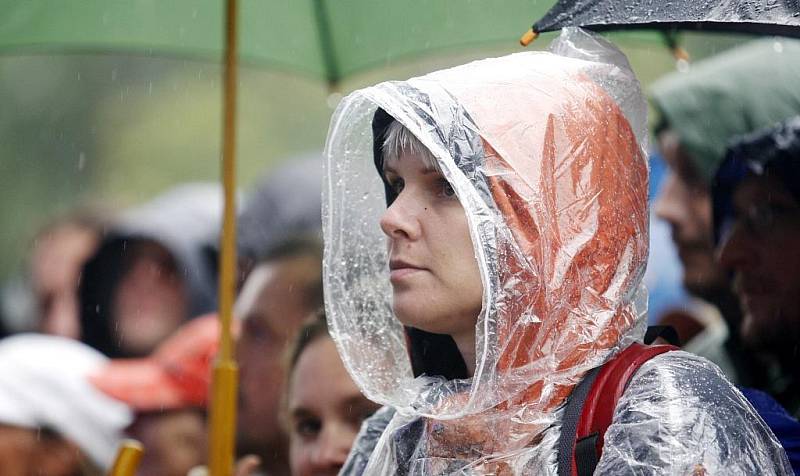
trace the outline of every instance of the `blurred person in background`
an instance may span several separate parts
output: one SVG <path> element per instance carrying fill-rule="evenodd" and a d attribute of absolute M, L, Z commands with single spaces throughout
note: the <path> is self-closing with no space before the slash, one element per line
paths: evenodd
<path fill-rule="evenodd" d="M 237 236 L 237 245 L 239 257 L 239 269 L 242 281 L 253 268 L 257 262 L 277 246 L 289 239 L 299 236 L 318 237 L 321 241 L 321 201 L 322 161 L 318 154 L 313 156 L 292 158 L 275 169 L 266 172 L 244 199 L 241 212 L 238 219 Z"/>
<path fill-rule="evenodd" d="M 133 422 L 126 430 L 127 435 L 140 441 L 144 447 L 144 454 L 137 474 L 141 476 L 185 476 L 192 468 L 205 463 L 207 455 L 207 441 L 206 414 L 212 375 L 212 364 L 218 348 L 220 326 L 216 316 L 208 315 L 193 320 L 183 325 L 159 346 L 151 356 L 137 359 L 114 359 L 91 376 L 92 383 L 105 394 L 129 405 L 135 413 Z"/>
<path fill-rule="evenodd" d="M 800 222 L 800 115 L 779 125 L 745 137 L 731 148 L 717 175 L 714 187 L 714 213 L 715 233 L 719 241 L 719 262 L 723 269 L 732 273 L 735 291 L 743 310 L 741 336 L 743 341 L 749 348 L 774 355 L 782 368 L 780 387 L 775 389 L 775 396 L 796 416 L 800 413 L 800 367 L 797 360 L 800 355 Z"/>
<path fill-rule="evenodd" d="M 286 423 L 290 437 L 290 463 L 292 476 L 337 475 L 344 464 L 363 421 L 379 409 L 380 405 L 370 401 L 362 394 L 347 372 L 329 333 L 324 313 L 320 311 L 309 320 L 299 332 L 296 340 L 289 353 L 287 376 Z"/>
<path fill-rule="evenodd" d="M 760 412 L 782 443 L 796 473 L 800 474 L 800 424 L 796 419 L 800 414 L 800 367 L 798 361 L 800 350 L 800 205 L 800 115 L 780 124 L 745 137 L 731 147 L 716 176 L 713 189 L 715 237 L 717 241 L 720 265 L 733 276 L 734 288 L 743 311 L 741 338 L 745 345 L 752 350 L 773 355 L 781 368 L 780 376 L 772 387 L 773 394 L 789 411 L 794 418 L 767 396 L 749 389 L 741 389 L 751 401 L 765 402 L 757 406 L 770 410 Z"/>
<path fill-rule="evenodd" d="M 275 245 L 271 251 L 261 256 L 245 282 L 235 305 L 235 315 L 242 320 L 241 336 L 237 345 L 237 359 L 240 369 L 240 390 L 237 429 L 238 454 L 254 454 L 260 458 L 263 471 L 269 476 L 289 474 L 288 438 L 280 423 L 279 417 L 284 378 L 283 358 L 287 345 L 294 339 L 304 320 L 323 305 L 321 268 L 322 254 L 321 243 L 315 238 L 294 237 Z"/>
<path fill-rule="evenodd" d="M 44 226 L 34 237 L 33 248 L 29 262 L 30 283 L 34 297 L 36 309 L 35 328 L 42 333 L 79 339 L 81 335 L 78 298 L 77 293 L 82 269 L 85 263 L 95 252 L 102 239 L 108 221 L 102 214 L 79 210 L 61 217 Z"/>
<path fill-rule="evenodd" d="M 20 334 L 0 341 L 0 469 L 3 476 L 101 476 L 110 468 L 122 437 L 122 430 L 131 422 L 131 413 L 127 406 L 105 395 L 90 384 L 89 375 L 107 363 L 108 359 L 97 351 L 77 341 L 63 337 L 32 334 Z"/>
<path fill-rule="evenodd" d="M 685 342 L 702 333 L 704 328 L 727 326 L 724 349 L 707 349 L 703 354 L 722 367 L 733 381 L 745 385 L 763 387 L 767 385 L 764 372 L 752 354 L 743 350 L 738 334 L 740 312 L 727 275 L 715 260 L 712 232 L 711 182 L 715 170 L 723 158 L 727 142 L 736 136 L 800 113 L 800 91 L 795 86 L 800 79 L 800 41 L 767 39 L 756 41 L 694 64 L 687 73 L 674 72 L 652 85 L 652 101 L 661 119 L 655 130 L 661 152 L 669 168 L 669 172 L 654 204 L 656 215 L 669 223 L 683 268 L 683 283 L 689 293 L 698 298 L 688 313 L 672 316 L 668 322 L 678 328 L 681 339 Z"/>
<path fill-rule="evenodd" d="M 84 266 L 79 291 L 81 310 L 81 340 L 111 357 L 140 357 L 150 354 L 158 344 L 188 319 L 216 309 L 216 254 L 213 249 L 218 236 L 221 217 L 222 197 L 219 186 L 211 184 L 185 184 L 172 189 L 149 202 L 125 213 L 110 230 L 97 251 Z"/>

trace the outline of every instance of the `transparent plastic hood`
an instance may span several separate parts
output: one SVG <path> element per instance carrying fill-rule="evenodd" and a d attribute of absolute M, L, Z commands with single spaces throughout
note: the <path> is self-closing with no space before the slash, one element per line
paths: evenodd
<path fill-rule="evenodd" d="M 388 406 L 362 429 L 344 474 L 553 474 L 562 405 L 585 373 L 644 335 L 647 291 L 640 285 L 648 255 L 647 166 L 645 151 L 646 106 L 637 81 L 623 55 L 602 39 L 578 29 L 566 29 L 547 53 L 528 52 L 473 63 L 402 82 L 386 82 L 347 95 L 334 114 L 326 147 L 323 204 L 325 302 L 331 333 L 354 380 L 369 398 Z M 475 329 L 475 372 L 470 379 L 447 378 L 414 370 L 410 356 L 415 335 L 394 316 L 385 237 L 379 223 L 391 199 L 376 166 L 380 118 L 399 121 L 429 149 L 464 209 L 483 287 L 482 308 Z M 620 441 L 605 449 L 600 467 L 618 472 L 641 463 L 659 475 L 659 467 L 697 467 L 747 469 L 785 466 L 785 457 L 771 434 L 740 395 L 708 362 L 676 352 L 661 358 L 663 368 L 655 361 L 631 386 L 636 392 L 627 392 L 608 434 Z M 693 438 L 694 428 L 709 428 L 705 435 L 723 435 L 730 423 L 745 437 L 733 453 L 728 440 Z M 636 421 L 646 421 L 654 428 L 676 429 L 666 441 L 663 432 L 637 433 Z M 702 395 L 714 393 L 733 405 L 730 410 L 703 399 Z M 694 414 L 692 421 L 675 421 L 675 417 Z M 741 461 L 729 465 L 732 453 Z M 685 402 L 698 403 L 690 412 Z M 665 466 L 664 455 L 675 455 Z"/>
<path fill-rule="evenodd" d="M 598 366 L 643 335 L 647 293 L 641 284 L 648 252 L 647 165 L 645 152 L 646 106 L 637 81 L 621 53 L 601 39 L 578 29 L 567 29 L 548 52 L 528 52 L 473 63 L 402 82 L 388 82 L 355 92 L 344 99 L 332 119 L 326 151 L 326 174 L 323 198 L 323 222 L 326 245 L 324 263 L 326 307 L 333 338 L 353 379 L 369 398 L 397 410 L 370 459 L 368 474 L 434 474 L 454 472 L 530 471 L 537 458 L 529 451 L 545 438 L 544 432 L 558 422 L 558 410 L 588 369 Z M 431 151 L 464 208 L 483 286 L 483 307 L 476 325 L 475 371 L 473 378 L 449 380 L 435 375 L 413 376 L 406 330 L 393 314 L 386 239 L 378 225 L 388 199 L 373 156 L 373 122 L 379 109 L 401 123 Z"/>

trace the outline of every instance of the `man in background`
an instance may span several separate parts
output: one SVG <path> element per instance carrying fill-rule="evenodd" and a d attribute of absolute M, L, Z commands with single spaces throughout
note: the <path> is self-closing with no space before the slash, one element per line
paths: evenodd
<path fill-rule="evenodd" d="M 322 248 L 317 239 L 291 238 L 276 247 L 258 261 L 246 280 L 235 306 L 235 313 L 242 321 L 242 331 L 237 347 L 237 359 L 240 369 L 240 393 L 237 429 L 237 442 L 239 455 L 252 454 L 259 456 L 262 469 L 270 476 L 288 474 L 288 439 L 279 419 L 284 391 L 284 356 L 287 346 L 294 338 L 306 318 L 323 305 L 321 268 Z"/>
<path fill-rule="evenodd" d="M 725 345 L 725 354 L 714 360 L 726 369 L 731 379 L 740 384 L 764 387 L 763 372 L 754 366 L 753 356 L 743 350 L 738 335 L 740 312 L 727 275 L 715 261 L 712 233 L 711 186 L 714 172 L 723 158 L 728 141 L 736 136 L 800 113 L 800 90 L 795 87 L 800 78 L 800 41 L 768 39 L 756 41 L 694 64 L 688 73 L 673 73 L 655 83 L 652 88 L 652 101 L 661 118 L 656 133 L 660 150 L 669 167 L 669 173 L 654 205 L 656 215 L 669 223 L 684 271 L 683 282 L 687 290 L 700 300 L 692 311 L 700 317 L 699 322 L 724 319 L 729 328 L 729 338 Z M 689 323 L 684 328 L 703 327 Z M 681 335 L 687 341 L 693 335 Z"/>

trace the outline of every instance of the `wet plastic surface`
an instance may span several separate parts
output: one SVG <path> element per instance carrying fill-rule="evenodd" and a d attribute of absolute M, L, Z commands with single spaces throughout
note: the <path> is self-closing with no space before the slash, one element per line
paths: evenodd
<path fill-rule="evenodd" d="M 663 1 L 641 0 L 562 0 L 555 5 L 539 20 L 533 25 L 536 32 L 555 31 L 561 28 L 581 26 L 599 30 L 618 29 L 634 27 L 672 29 L 676 28 L 733 31 L 800 37 L 800 7 L 795 0 L 773 0 L 766 2 L 759 0 L 677 0 Z"/>
<path fill-rule="evenodd" d="M 333 116 L 326 149 L 322 220 L 326 243 L 324 266 L 326 305 L 331 332 L 351 376 L 369 398 L 397 410 L 378 414 L 358 440 L 344 474 L 554 474 L 561 405 L 587 370 L 599 365 L 644 334 L 647 298 L 641 282 L 648 254 L 646 106 L 637 81 L 622 54 L 602 39 L 578 29 L 567 29 L 554 44 L 551 53 L 524 53 L 477 62 L 402 82 L 383 83 L 348 95 Z M 407 127 L 432 153 L 465 210 L 484 289 L 483 308 L 477 321 L 475 374 L 472 378 L 452 380 L 412 373 L 404 328 L 393 314 L 385 238 L 378 223 L 386 207 L 384 187 L 373 161 L 372 119 L 379 107 Z M 664 462 L 704 467 L 712 474 L 734 474 L 782 472 L 786 458 L 751 408 L 710 363 L 687 357 L 668 358 L 676 378 L 666 378 L 656 369 L 643 391 L 626 395 L 623 418 L 611 425 L 610 455 L 600 462 L 613 474 L 634 473 L 639 463 L 651 464 L 643 474 L 659 474 Z M 725 390 L 723 399 L 740 410 L 741 417 L 725 419 L 716 400 L 688 412 L 706 380 Z M 719 441 L 729 425 L 738 425 L 736 440 Z M 637 417 L 651 425 L 636 429 Z M 652 395 L 664 395 L 667 402 L 652 401 Z M 679 452 L 676 442 L 692 450 Z M 676 429 L 667 439 L 661 431 Z"/>

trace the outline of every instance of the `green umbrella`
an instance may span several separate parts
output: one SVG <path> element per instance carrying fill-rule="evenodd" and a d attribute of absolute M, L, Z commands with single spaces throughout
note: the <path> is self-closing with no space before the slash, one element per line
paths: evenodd
<path fill-rule="evenodd" d="M 426 54 L 490 44 L 515 44 L 521 30 L 527 29 L 530 14 L 544 14 L 555 0 L 414 0 L 392 1 L 358 0 L 240 0 L 239 61 L 300 73 L 335 83 L 351 75 L 395 61 Z M 62 51 L 79 53 L 94 52 L 116 52 L 220 60 L 223 49 L 223 2 L 216 0 L 0 0 L 0 54 Z"/>

